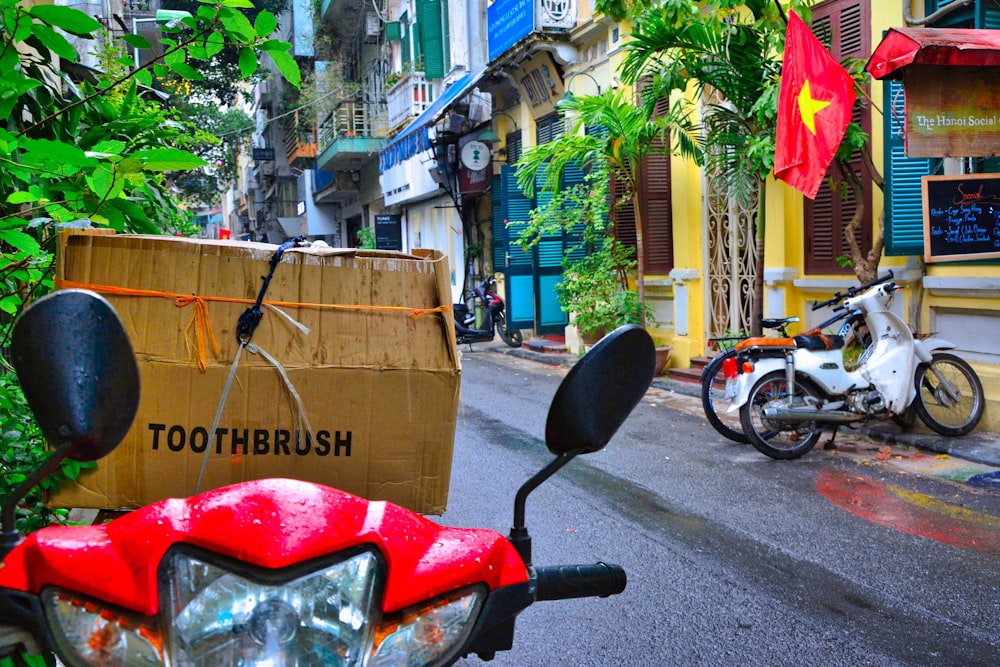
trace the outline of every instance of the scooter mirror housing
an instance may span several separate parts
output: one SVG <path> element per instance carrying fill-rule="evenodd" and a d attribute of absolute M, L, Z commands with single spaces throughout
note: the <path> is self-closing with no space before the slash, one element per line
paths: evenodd
<path fill-rule="evenodd" d="M 563 380 L 551 404 L 547 419 L 545 434 L 547 446 L 552 454 L 589 453 L 602 450 L 641 399 L 650 385 L 655 371 L 655 344 L 646 330 L 638 325 L 623 325 L 605 336 L 578 361 Z"/>
<path fill-rule="evenodd" d="M 128 432 L 137 411 L 140 385 L 138 368 L 130 341 L 120 319 L 108 301 L 92 291 L 73 289 L 55 292 L 40 299 L 24 311 L 15 325 L 11 342 L 12 361 L 27 400 L 47 441 L 70 458 L 80 461 L 92 461 L 102 458 L 114 450 Z"/>

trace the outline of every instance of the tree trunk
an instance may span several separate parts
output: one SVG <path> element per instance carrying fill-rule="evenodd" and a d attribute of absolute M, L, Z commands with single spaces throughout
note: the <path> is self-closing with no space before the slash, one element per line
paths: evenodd
<path fill-rule="evenodd" d="M 751 328 L 750 332 L 752 336 L 762 336 L 762 324 L 764 275 L 765 241 L 766 181 L 762 179 L 758 184 L 758 204 L 755 223 L 756 235 L 753 287 L 751 299 L 750 324 Z"/>
<path fill-rule="evenodd" d="M 640 325 L 645 328 L 646 324 L 646 309 L 644 277 L 644 246 L 642 228 L 642 214 L 640 206 L 638 190 L 633 183 L 632 192 L 632 200 L 634 209 L 636 240 L 637 276 L 637 289 L 640 308 Z"/>

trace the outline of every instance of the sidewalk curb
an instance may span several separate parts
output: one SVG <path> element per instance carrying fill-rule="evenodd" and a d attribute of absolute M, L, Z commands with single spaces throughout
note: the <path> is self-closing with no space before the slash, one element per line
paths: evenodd
<path fill-rule="evenodd" d="M 891 444 L 901 444 L 938 454 L 942 454 L 976 463 L 1000 467 L 1000 434 L 976 430 L 964 436 L 954 437 L 944 437 L 931 431 L 918 422 L 913 428 L 904 431 L 893 421 L 878 421 L 876 425 L 864 425 L 851 430 L 862 435 Z M 570 368 L 579 358 L 570 353 L 543 353 L 524 348 L 512 348 L 500 342 L 478 344 L 480 349 L 509 355 L 549 365 Z M 655 377 L 650 386 L 700 398 L 700 387 L 690 382 L 683 382 L 663 377 Z"/>

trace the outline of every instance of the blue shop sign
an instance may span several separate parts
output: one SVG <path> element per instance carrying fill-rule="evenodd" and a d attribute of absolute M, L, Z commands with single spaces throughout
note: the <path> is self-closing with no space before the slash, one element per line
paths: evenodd
<path fill-rule="evenodd" d="M 508 49 L 520 40 L 534 31 L 534 0 L 498 0 L 487 8 L 487 26 L 488 56 L 489 62 L 497 59 Z"/>

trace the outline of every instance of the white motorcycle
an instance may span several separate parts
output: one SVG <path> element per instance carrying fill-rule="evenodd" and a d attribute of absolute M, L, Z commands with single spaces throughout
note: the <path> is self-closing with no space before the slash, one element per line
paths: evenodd
<path fill-rule="evenodd" d="M 851 370 L 845 368 L 843 336 L 827 335 L 815 329 L 793 338 L 751 338 L 737 345 L 738 352 L 725 369 L 729 393 L 734 396 L 728 412 L 739 412 L 744 433 L 757 450 L 775 459 L 800 458 L 815 445 L 824 429 L 836 432 L 837 426 L 888 418 L 903 419 L 910 407 L 930 429 L 944 436 L 965 435 L 979 423 L 985 406 L 982 383 L 966 361 L 947 351 L 956 345 L 938 338 L 916 339 L 905 322 L 889 310 L 895 292 L 904 286 L 891 280 L 892 273 L 862 288 L 851 289 L 837 308 L 859 313 L 866 321 L 872 340 Z"/>

